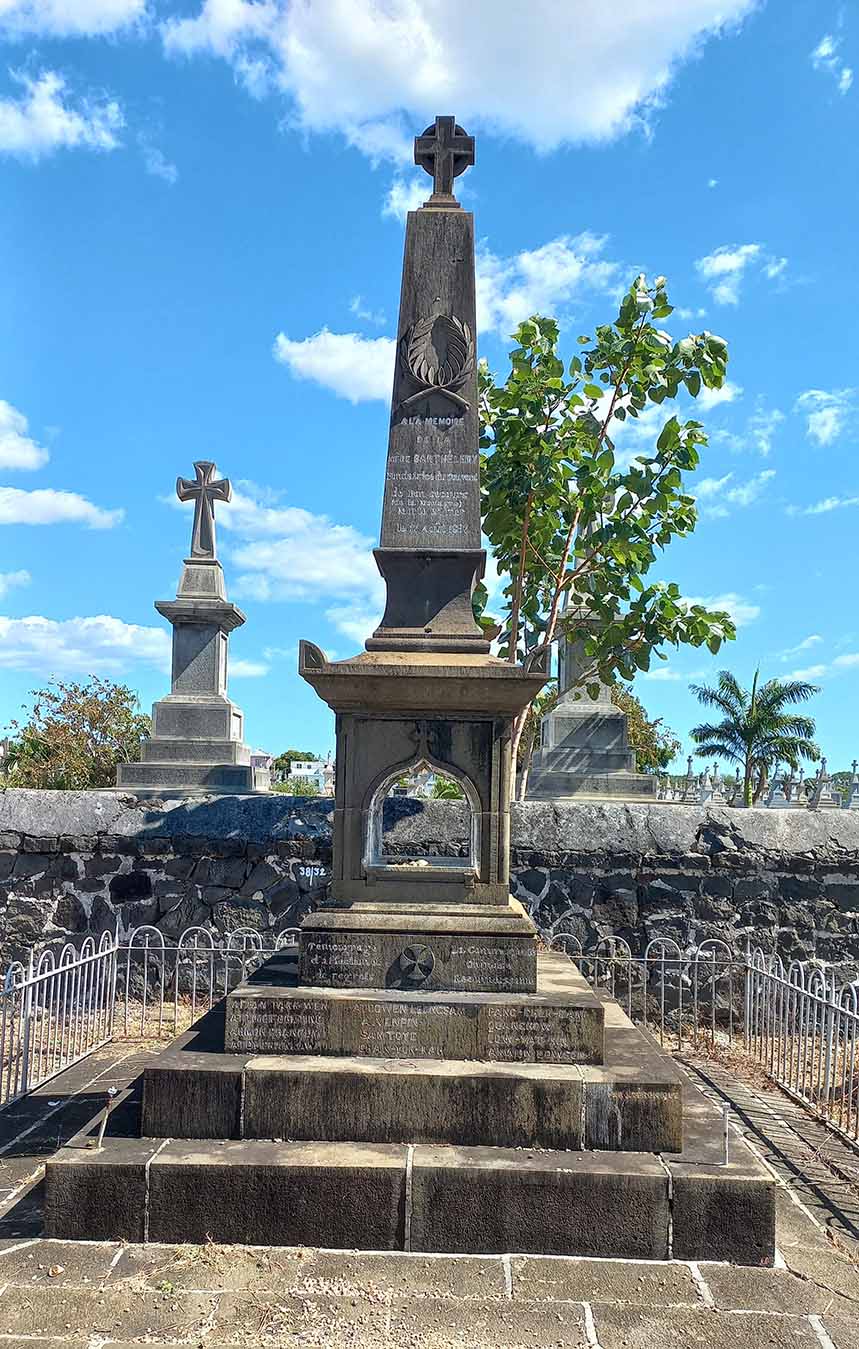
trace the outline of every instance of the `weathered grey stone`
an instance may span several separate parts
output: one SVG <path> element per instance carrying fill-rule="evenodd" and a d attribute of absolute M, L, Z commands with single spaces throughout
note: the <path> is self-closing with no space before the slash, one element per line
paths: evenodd
<path fill-rule="evenodd" d="M 618 1155 L 536 1152 L 525 1150 L 425 1147 L 415 1147 L 412 1169 L 412 1250 L 468 1253 L 518 1252 L 665 1259 L 668 1249 L 669 1204 L 667 1179 L 658 1161 L 643 1154 Z"/>
<path fill-rule="evenodd" d="M 227 1139 L 238 1138 L 241 1132 L 242 1082 L 245 1057 L 214 1053 L 199 1053 L 182 1046 L 160 1056 L 156 1062 L 144 1069 L 141 1132 L 144 1137 L 163 1138 Z M 292 1136 L 281 1130 L 268 1135 L 249 1136 Z"/>
<path fill-rule="evenodd" d="M 537 995 L 497 993 L 412 993 L 390 990 L 329 989 L 248 983 L 228 994 L 225 1046 L 229 1053 L 369 1055 L 373 1057 L 479 1059 L 504 1062 L 602 1063 L 604 1010 L 581 977 L 561 956 L 540 956 Z"/>
<path fill-rule="evenodd" d="M 149 1237 L 151 1241 L 232 1242 L 267 1245 L 314 1246 L 384 1250 L 402 1248 L 406 1161 L 406 1148 L 380 1145 L 363 1147 L 321 1143 L 231 1142 L 191 1142 L 170 1142 L 153 1158 L 149 1172 Z"/>
<path fill-rule="evenodd" d="M 101 1152 L 90 1147 L 92 1136 L 87 1132 L 77 1136 L 47 1161 L 45 1178 L 44 1230 L 48 1237 L 77 1240 L 122 1240 L 136 1242 L 144 1240 L 146 1204 L 146 1168 L 160 1145 L 157 1139 L 110 1138 Z"/>
<path fill-rule="evenodd" d="M 365 1142 L 440 1143 L 510 1147 L 581 1149 L 582 1081 L 576 1067 L 445 1062 L 424 1059 L 396 1061 L 358 1057 L 329 1059 L 305 1056 L 289 1058 L 252 1058 L 246 1063 L 242 1136 Z"/>
<path fill-rule="evenodd" d="M 760 1168 L 753 1169 L 745 1161 L 722 1167 L 711 1167 L 674 1162 L 670 1163 L 673 1195 L 673 1253 L 679 1259 L 729 1260 L 737 1264 L 772 1265 L 775 1251 L 775 1181 Z"/>

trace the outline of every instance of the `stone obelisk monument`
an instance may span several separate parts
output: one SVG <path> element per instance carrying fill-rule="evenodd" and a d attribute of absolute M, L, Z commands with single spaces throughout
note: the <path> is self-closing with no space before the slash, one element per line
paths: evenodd
<path fill-rule="evenodd" d="M 245 614 L 227 599 L 222 566 L 217 559 L 214 504 L 231 500 L 230 481 L 215 478 L 215 465 L 208 461 L 195 462 L 195 480 L 177 479 L 178 499 L 195 503 L 191 553 L 185 560 L 175 601 L 156 601 L 155 608 L 173 625 L 171 693 L 153 705 L 151 738 L 141 743 L 141 762 L 118 765 L 117 785 L 139 794 L 246 793 L 268 788 L 268 782 L 258 782 L 251 765 L 249 748 L 243 743 L 243 714 L 227 696 L 228 635 L 245 622 Z"/>
<path fill-rule="evenodd" d="M 380 547 L 374 555 L 387 587 L 387 604 L 381 624 L 366 645 L 369 650 L 488 651 L 490 647 L 472 613 L 471 594 L 483 571 L 486 557 L 481 548 L 478 446 L 479 431 L 475 347 L 476 316 L 473 216 L 461 208 L 453 193 L 453 179 L 474 162 L 474 141 L 449 117 L 441 117 L 415 144 L 415 161 L 433 175 L 434 190 L 422 209 L 408 214 Z"/>
<path fill-rule="evenodd" d="M 331 664 L 317 646 L 301 643 L 300 672 L 337 714 L 334 863 L 331 902 L 305 919 L 301 942 L 301 981 L 325 985 L 426 989 L 534 991 L 536 954 L 533 928 L 509 903 L 509 812 L 512 721 L 545 682 L 545 676 L 489 656 L 489 644 L 472 614 L 472 594 L 485 565 L 480 536 L 473 219 L 453 196 L 454 178 L 474 161 L 474 142 L 451 117 L 441 117 L 415 142 L 415 159 L 433 176 L 433 191 L 422 208 L 408 215 L 380 545 L 375 556 L 388 591 L 385 613 L 361 656 Z M 389 789 L 404 773 L 426 766 L 459 782 L 471 814 L 468 855 L 460 860 L 410 865 L 384 852 L 383 805 Z"/>

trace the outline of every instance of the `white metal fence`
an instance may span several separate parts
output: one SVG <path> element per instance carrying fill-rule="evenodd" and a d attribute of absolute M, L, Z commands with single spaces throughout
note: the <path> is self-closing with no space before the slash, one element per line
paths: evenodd
<path fill-rule="evenodd" d="M 634 1022 L 652 1034 L 667 1051 L 740 1049 L 761 1065 L 768 1075 L 848 1139 L 859 1143 L 859 981 L 840 984 L 834 972 L 820 963 L 783 962 L 758 950 L 739 956 L 724 941 L 712 940 L 686 951 L 669 938 L 654 939 L 638 957 L 621 937 L 608 937 L 588 952 L 563 926 L 565 916 L 542 934 L 547 945 L 572 959 L 592 985 L 616 999 Z M 158 928 L 140 926 L 121 944 L 105 933 L 98 944 L 89 936 L 78 949 L 70 945 L 10 965 L 0 991 L 0 1109 L 114 1039 L 167 1040 L 179 1034 L 268 958 L 281 952 L 286 960 L 298 941 L 298 929 L 289 929 L 268 942 L 254 929 L 239 929 L 223 937 L 193 926 L 169 946 Z"/>

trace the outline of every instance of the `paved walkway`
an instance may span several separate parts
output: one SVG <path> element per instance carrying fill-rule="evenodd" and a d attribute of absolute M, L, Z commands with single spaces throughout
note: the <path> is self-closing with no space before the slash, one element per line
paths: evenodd
<path fill-rule="evenodd" d="M 687 1063 L 687 1072 L 716 1099 L 730 1099 L 733 1120 L 783 1181 L 779 1194 L 778 1267 L 767 1271 L 711 1263 L 611 1261 L 556 1257 L 460 1257 L 261 1248 L 144 1246 L 46 1241 L 41 1238 L 41 1176 L 44 1158 L 98 1112 L 109 1086 L 123 1087 L 139 1075 L 144 1061 L 162 1047 L 118 1043 L 94 1055 L 0 1115 L 0 1344 L 45 1349 L 115 1349 L 133 1343 L 335 1349 L 535 1349 L 843 1349 L 859 1349 L 859 1191 L 853 1183 L 857 1157 L 780 1094 L 746 1087 L 709 1062 Z"/>

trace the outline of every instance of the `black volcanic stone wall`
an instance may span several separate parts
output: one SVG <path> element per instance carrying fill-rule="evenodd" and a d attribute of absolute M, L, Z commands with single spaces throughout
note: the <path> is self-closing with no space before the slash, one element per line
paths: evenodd
<path fill-rule="evenodd" d="M 527 802 L 513 807 L 512 893 L 547 927 L 556 922 L 589 948 L 606 935 L 622 935 L 638 954 L 653 937 L 672 937 L 684 949 L 716 936 L 741 953 L 749 940 L 788 959 L 817 957 L 848 969 L 859 968 L 859 811 L 806 812 L 715 809 L 657 804 Z M 140 923 L 154 924 L 171 940 L 193 923 L 224 933 L 242 925 L 273 935 L 296 924 L 323 893 L 330 872 L 332 801 L 280 796 L 196 798 L 158 803 L 111 792 L 74 793 L 9 790 L 0 793 L 0 963 L 19 957 L 33 947 L 109 930 L 123 936 Z M 459 802 L 390 801 L 385 824 L 393 851 L 442 855 L 466 846 L 466 810 Z"/>

